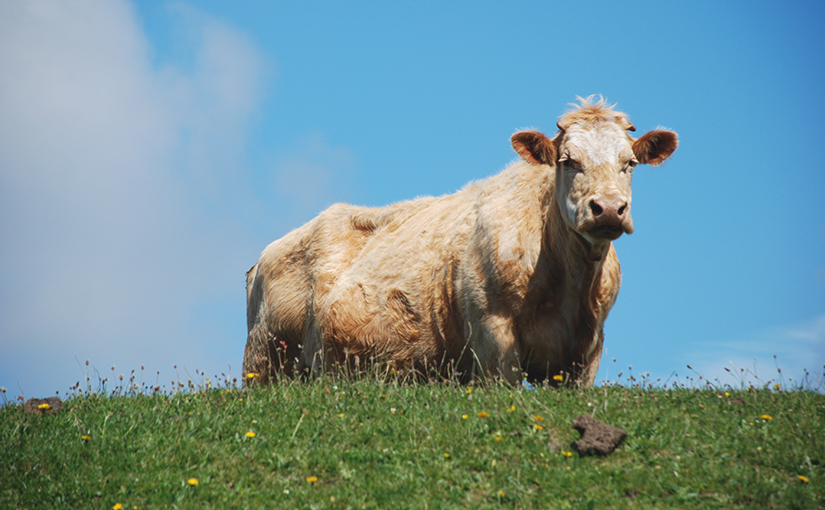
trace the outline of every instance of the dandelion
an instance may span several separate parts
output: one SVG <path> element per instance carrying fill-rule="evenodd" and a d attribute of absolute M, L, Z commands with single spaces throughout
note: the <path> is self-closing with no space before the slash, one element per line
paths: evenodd
<path fill-rule="evenodd" d="M 199 482 L 196 478 L 191 478 L 187 480 L 187 483 L 191 486 L 198 486 Z"/>
<path fill-rule="evenodd" d="M 511 405 L 509 409 L 508 408 L 507 412 L 514 412 L 516 409 L 514 405 Z"/>
<path fill-rule="evenodd" d="M 536 424 L 535 423 L 534 428 L 536 431 L 540 431 L 544 429 L 543 428 L 541 425 Z"/>
<path fill-rule="evenodd" d="M 345 416 L 343 415 L 345 414 L 341 413 L 337 415 L 338 418 L 342 418 Z"/>
<path fill-rule="evenodd" d="M 490 416 L 488 412 L 484 411 L 480 411 L 482 412 L 478 412 L 477 416 L 480 418 L 487 418 Z"/>
<path fill-rule="evenodd" d="M 390 370 L 390 374 L 392 375 L 396 375 L 398 374 L 398 370 L 393 368 L 393 369 Z"/>
<path fill-rule="evenodd" d="M 464 414 L 460 417 L 465 420 L 468 419 L 468 415 L 466 414 Z"/>
<path fill-rule="evenodd" d="M 118 502 L 113 507 L 112 506 L 113 510 L 121 510 L 123 507 L 122 503 Z"/>
<path fill-rule="evenodd" d="M 50 405 L 47 403 L 43 403 L 38 406 L 38 408 L 42 410 L 46 410 L 50 409 Z"/>
<path fill-rule="evenodd" d="M 504 438 L 502 436 L 498 435 L 493 438 L 493 440 L 497 442 L 503 441 Z"/>
<path fill-rule="evenodd" d="M 774 384 L 773 388 L 776 390 L 779 390 L 781 387 L 781 385 L 779 384 Z"/>
<path fill-rule="evenodd" d="M 532 418 L 534 421 L 539 422 L 543 421 L 543 417 L 540 415 L 534 415 Z"/>
<path fill-rule="evenodd" d="M 249 378 L 251 379 L 259 376 L 259 374 L 254 372 L 251 372 L 247 373 L 247 378 Z"/>
<path fill-rule="evenodd" d="M 254 438 L 256 435 L 256 433 L 251 431 L 249 431 L 244 435 L 248 438 Z"/>
<path fill-rule="evenodd" d="M 770 415 L 764 414 L 760 416 L 763 420 L 769 421 L 773 419 Z"/>
<path fill-rule="evenodd" d="M 82 440 L 87 442 L 87 441 L 91 440 L 91 436 L 89 435 L 82 435 L 81 438 Z"/>
<path fill-rule="evenodd" d="M 318 481 L 318 477 L 316 476 L 310 476 L 306 478 L 306 481 L 311 484 L 313 484 L 317 482 Z"/>
<path fill-rule="evenodd" d="M 564 457 L 568 457 L 568 458 L 572 456 L 572 452 L 568 451 L 563 451 L 561 452 Z"/>
<path fill-rule="evenodd" d="M 446 452 L 442 455 L 444 455 L 445 459 L 450 457 L 450 453 L 446 453 Z"/>
<path fill-rule="evenodd" d="M 505 496 L 505 492 L 503 490 L 499 490 L 498 492 L 498 496 L 500 497 L 504 497 Z"/>
<path fill-rule="evenodd" d="M 467 390 L 467 394 L 468 394 L 472 393 L 473 389 L 470 387 L 468 387 Z"/>
<path fill-rule="evenodd" d="M 559 381 L 559 382 L 563 381 L 563 376 L 560 374 L 556 374 L 558 375 L 554 375 L 553 378 L 554 381 Z"/>
<path fill-rule="evenodd" d="M 724 392 L 725 397 L 729 397 L 730 395 L 730 393 L 726 391 L 725 394 Z"/>
<path fill-rule="evenodd" d="M 809 480 L 806 476 L 802 475 L 798 475 L 798 479 L 802 482 L 804 483 L 808 483 L 809 481 Z"/>

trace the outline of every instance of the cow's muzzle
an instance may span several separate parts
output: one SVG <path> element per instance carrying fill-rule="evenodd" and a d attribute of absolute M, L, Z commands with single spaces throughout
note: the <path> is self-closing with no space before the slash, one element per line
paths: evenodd
<path fill-rule="evenodd" d="M 626 198 L 618 195 L 604 196 L 592 199 L 587 203 L 591 214 L 591 225 L 588 225 L 587 234 L 595 239 L 615 240 L 624 233 L 633 233 L 632 219 L 630 213 L 630 206 Z"/>

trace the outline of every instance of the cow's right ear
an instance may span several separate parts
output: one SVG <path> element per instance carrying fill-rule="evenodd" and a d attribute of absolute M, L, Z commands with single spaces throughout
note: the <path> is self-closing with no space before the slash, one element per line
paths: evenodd
<path fill-rule="evenodd" d="M 535 131 L 522 131 L 512 135 L 511 140 L 512 145 L 515 151 L 520 155 L 523 160 L 532 165 L 554 165 L 556 161 L 556 149 L 555 144 L 542 133 Z"/>

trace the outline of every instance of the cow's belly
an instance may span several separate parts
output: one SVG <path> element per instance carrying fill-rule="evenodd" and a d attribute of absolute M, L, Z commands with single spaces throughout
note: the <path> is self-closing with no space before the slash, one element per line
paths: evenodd
<path fill-rule="evenodd" d="M 444 360 L 443 350 L 430 332 L 428 317 L 416 297 L 393 286 L 380 292 L 376 289 L 369 289 L 359 282 L 344 286 L 339 283 L 330 293 L 317 317 L 324 351 L 328 363 L 355 363 L 356 357 L 359 364 L 374 362 L 385 363 L 401 368 L 417 368 Z"/>

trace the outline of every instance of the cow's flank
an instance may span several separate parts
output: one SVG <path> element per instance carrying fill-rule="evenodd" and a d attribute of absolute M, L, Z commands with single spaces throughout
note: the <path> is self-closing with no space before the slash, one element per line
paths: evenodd
<path fill-rule="evenodd" d="M 631 177 L 636 164 L 660 165 L 678 146 L 676 133 L 658 129 L 635 139 L 628 133 L 636 130 L 626 116 L 601 100 L 584 99 L 558 121 L 559 132 L 551 139 L 534 130 L 514 133 L 510 143 L 521 158 L 499 174 L 442 197 L 425 197 L 376 209 L 335 204 L 313 220 L 269 245 L 247 275 L 247 319 L 249 332 L 244 359 L 244 373 L 254 373 L 259 382 L 271 381 L 276 374 L 316 374 L 374 361 L 398 369 L 453 371 L 463 378 L 494 376 L 510 381 L 550 379 L 562 374 L 565 381 L 592 384 L 599 365 L 603 342 L 603 324 L 617 296 L 622 273 L 611 241 L 634 230 L 631 215 Z"/>

